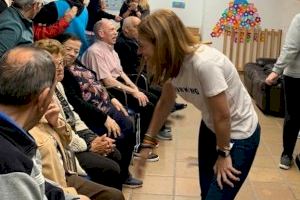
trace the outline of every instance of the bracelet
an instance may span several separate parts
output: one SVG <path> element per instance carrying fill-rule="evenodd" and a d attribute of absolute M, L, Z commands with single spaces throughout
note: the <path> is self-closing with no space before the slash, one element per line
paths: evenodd
<path fill-rule="evenodd" d="M 143 148 L 147 148 L 152 149 L 154 148 L 154 145 L 153 144 L 143 143 L 141 145 L 142 150 Z"/>
<path fill-rule="evenodd" d="M 157 139 L 151 135 L 147 133 L 146 135 L 145 133 L 144 140 L 152 141 L 150 142 L 154 143 L 158 143 Z"/>
<path fill-rule="evenodd" d="M 144 144 L 148 144 L 156 146 L 158 144 L 154 142 L 146 139 L 144 139 L 142 143 Z"/>

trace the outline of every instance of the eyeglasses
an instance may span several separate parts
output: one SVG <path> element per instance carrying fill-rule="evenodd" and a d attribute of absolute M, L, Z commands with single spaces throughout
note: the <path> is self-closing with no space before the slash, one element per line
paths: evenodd
<path fill-rule="evenodd" d="M 63 67 L 64 67 L 64 60 L 62 59 L 54 59 L 54 61 L 56 68 Z"/>
<path fill-rule="evenodd" d="M 75 48 L 67 46 L 64 46 L 64 48 L 65 52 L 69 52 L 73 51 L 76 55 L 79 54 L 80 50 L 80 48 Z"/>

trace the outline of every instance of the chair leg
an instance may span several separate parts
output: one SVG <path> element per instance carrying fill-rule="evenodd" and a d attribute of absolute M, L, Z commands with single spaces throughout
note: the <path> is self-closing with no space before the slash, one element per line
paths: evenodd
<path fill-rule="evenodd" d="M 135 113 L 134 116 L 134 123 L 136 138 L 136 143 L 133 150 L 132 155 L 131 164 L 133 165 L 134 154 L 137 153 L 138 153 L 138 152 L 140 145 L 140 134 L 141 130 L 140 125 L 140 113 Z"/>

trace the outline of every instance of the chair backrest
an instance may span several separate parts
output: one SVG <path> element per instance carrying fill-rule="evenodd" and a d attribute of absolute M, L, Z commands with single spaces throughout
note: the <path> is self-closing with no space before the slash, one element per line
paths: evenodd
<path fill-rule="evenodd" d="M 229 29 L 224 32 L 223 37 L 223 53 L 228 56 L 228 57 L 235 65 L 238 71 L 244 71 L 244 67 L 245 63 L 251 62 L 255 62 L 256 59 L 260 57 L 269 58 L 276 58 L 280 55 L 281 44 L 282 30 L 275 31 L 274 29 L 269 30 L 267 29 L 261 30 L 263 29 L 249 29 L 241 28 L 237 30 Z"/>

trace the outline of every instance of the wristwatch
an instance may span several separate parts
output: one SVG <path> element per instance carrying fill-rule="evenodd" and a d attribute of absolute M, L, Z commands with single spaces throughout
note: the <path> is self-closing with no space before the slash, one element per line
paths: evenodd
<path fill-rule="evenodd" d="M 232 144 L 231 142 L 229 146 L 222 149 L 217 147 L 217 154 L 222 157 L 224 157 L 224 158 L 229 156 L 230 154 L 230 150 L 231 150 L 233 146 L 233 142 Z"/>
<path fill-rule="evenodd" d="M 227 150 L 217 149 L 217 152 L 219 156 L 224 157 L 224 158 L 229 156 L 230 154 L 230 150 Z"/>

